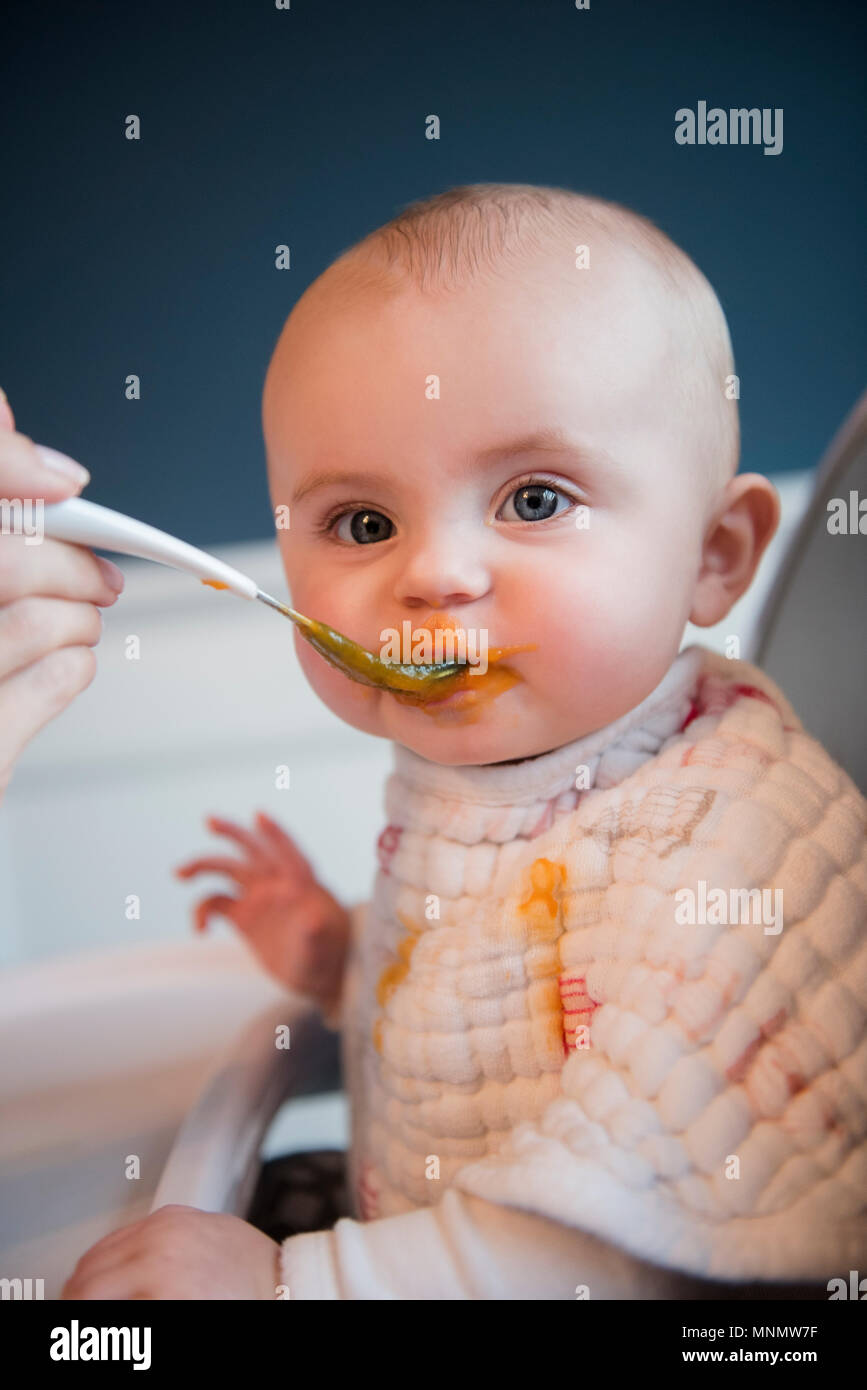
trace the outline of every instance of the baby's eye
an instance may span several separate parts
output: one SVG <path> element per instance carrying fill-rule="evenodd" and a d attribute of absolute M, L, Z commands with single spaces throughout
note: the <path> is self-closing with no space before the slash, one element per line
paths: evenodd
<path fill-rule="evenodd" d="M 360 510 L 353 512 L 346 512 L 336 522 L 334 533 L 343 541 L 354 541 L 360 544 L 368 544 L 388 539 L 394 532 L 393 524 L 387 517 L 375 510 Z"/>
<path fill-rule="evenodd" d="M 558 513 L 558 499 L 565 503 L 567 507 L 574 505 L 574 499 L 550 484 L 542 482 L 533 482 L 523 485 L 508 498 L 501 510 L 502 519 L 527 521 L 544 520 Z"/>

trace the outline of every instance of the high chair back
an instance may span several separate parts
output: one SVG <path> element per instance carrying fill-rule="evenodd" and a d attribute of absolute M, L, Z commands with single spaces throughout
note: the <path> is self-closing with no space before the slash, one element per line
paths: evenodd
<path fill-rule="evenodd" d="M 867 796 L 867 554 L 867 396 L 865 392 L 835 436 L 821 461 L 812 499 L 788 549 L 760 617 L 748 657 L 780 686 L 808 731 L 815 736 Z"/>

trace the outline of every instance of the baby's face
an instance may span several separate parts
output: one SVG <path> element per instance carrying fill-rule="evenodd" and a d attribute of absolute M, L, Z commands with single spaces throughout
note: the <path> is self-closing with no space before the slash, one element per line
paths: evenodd
<path fill-rule="evenodd" d="M 433 762 L 479 764 L 529 757 L 590 733 L 632 709 L 659 683 L 677 653 L 697 580 L 708 499 L 684 424 L 674 417 L 667 375 L 673 371 L 660 304 L 642 269 L 598 258 L 593 270 L 556 272 L 539 260 L 507 279 L 431 297 L 408 287 L 393 298 L 373 290 L 348 303 L 325 281 L 295 308 L 272 361 L 265 389 L 263 417 L 273 504 L 290 506 L 290 528 L 278 531 L 293 606 L 380 654 L 386 629 L 421 628 L 442 613 L 491 649 L 520 643 L 534 647 L 507 659 L 520 679 L 493 699 L 475 691 L 423 709 L 345 678 L 296 634 L 297 655 L 312 686 L 332 710 L 356 728 L 399 742 Z"/>

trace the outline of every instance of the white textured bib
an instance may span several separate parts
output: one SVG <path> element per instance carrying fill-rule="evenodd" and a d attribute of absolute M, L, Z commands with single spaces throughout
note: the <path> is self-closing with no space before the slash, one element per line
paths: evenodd
<path fill-rule="evenodd" d="M 756 668 L 693 646 L 680 653 L 660 685 L 634 710 L 605 729 L 548 754 L 512 765 L 449 768 L 396 746 L 374 894 L 354 941 L 343 1002 L 343 1053 L 353 1124 L 350 1170 L 358 1217 L 385 1217 L 437 1202 L 448 1185 L 589 1230 L 645 1259 L 715 1278 L 809 1278 L 845 1274 L 857 1257 L 867 1275 L 867 806 L 849 778 L 806 733 L 782 693 Z M 752 889 L 782 894 L 782 927 L 736 916 Z M 683 890 L 689 890 L 709 920 L 683 924 Z M 709 894 L 721 888 L 734 911 L 722 913 Z"/>

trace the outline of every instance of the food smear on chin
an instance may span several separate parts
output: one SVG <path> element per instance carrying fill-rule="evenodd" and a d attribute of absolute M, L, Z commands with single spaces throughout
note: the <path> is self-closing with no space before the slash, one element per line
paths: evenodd
<path fill-rule="evenodd" d="M 420 696 L 414 693 L 391 692 L 398 703 L 417 706 L 425 714 L 443 722 L 464 724 L 478 722 L 482 709 L 523 679 L 513 667 L 500 664 L 504 658 L 517 652 L 536 650 L 536 644 L 516 644 L 508 646 L 489 649 L 487 653 L 487 671 L 477 673 L 471 664 L 462 665 L 452 677 L 442 680 L 433 688 Z M 461 625 L 449 615 L 437 612 L 432 614 L 422 626 L 433 632 L 439 629 L 460 630 Z M 459 701 L 444 703 L 450 696 L 459 693 L 463 696 Z"/>
<path fill-rule="evenodd" d="M 398 703 L 415 706 L 428 716 L 455 723 L 476 723 L 485 706 L 523 679 L 513 667 L 494 664 L 514 651 L 533 650 L 529 645 L 497 649 L 491 649 L 488 654 L 488 669 L 484 674 L 470 675 L 471 668 L 461 672 L 450 682 L 447 689 L 439 688 L 425 696 L 400 692 L 390 692 Z M 448 696 L 460 693 L 463 698 L 453 703 L 446 703 Z"/>

